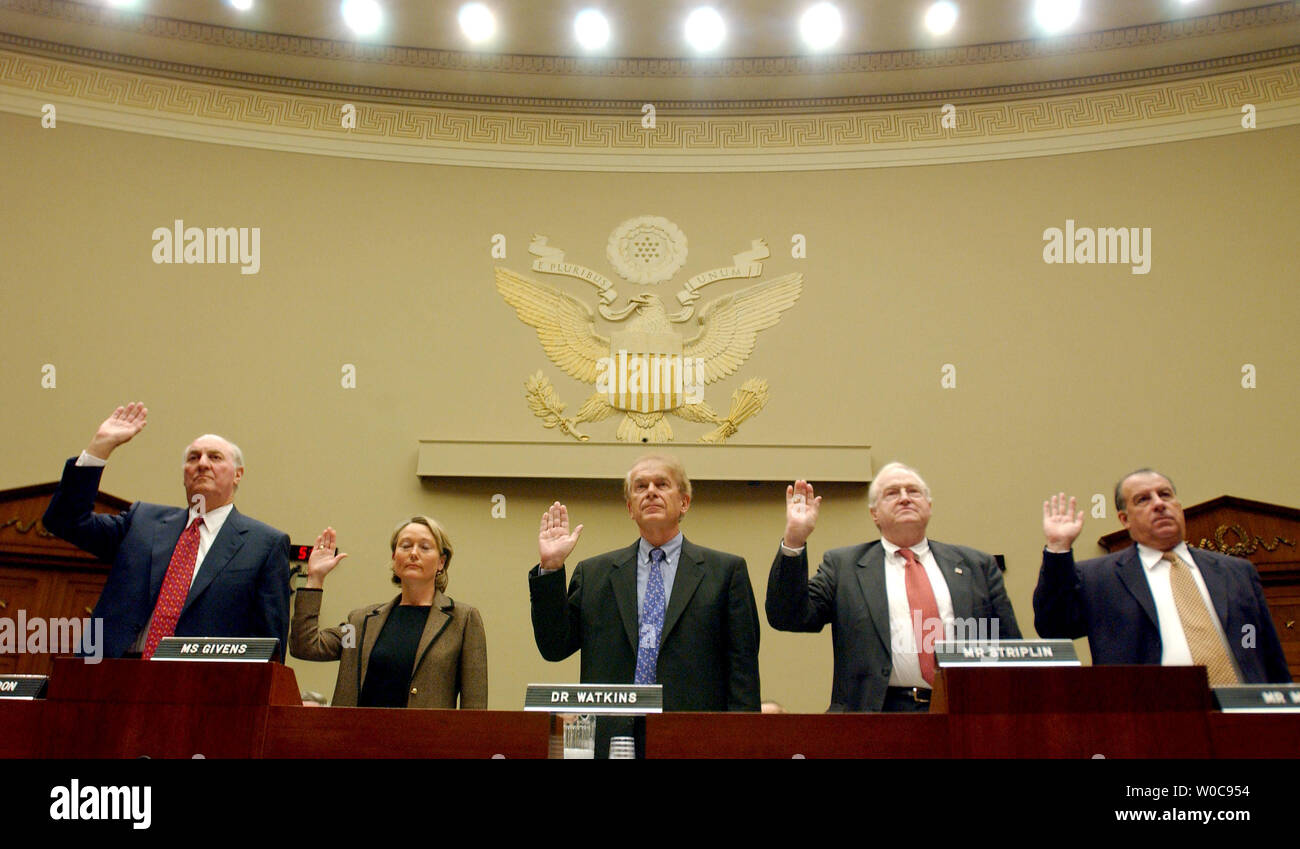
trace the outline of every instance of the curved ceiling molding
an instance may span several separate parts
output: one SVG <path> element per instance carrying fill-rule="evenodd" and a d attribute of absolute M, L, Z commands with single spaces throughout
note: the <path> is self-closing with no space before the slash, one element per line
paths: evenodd
<path fill-rule="evenodd" d="M 0 50 L 0 110 L 40 118 L 43 104 L 54 103 L 60 121 L 170 137 L 314 154 L 468 166 L 585 170 L 703 171 L 837 169 L 945 163 L 1068 153 L 1243 132 L 1242 107 L 1252 105 L 1257 128 L 1300 124 L 1300 57 L 1297 50 L 1271 58 L 1285 63 L 1225 73 L 1116 88 L 993 101 L 953 97 L 952 129 L 939 106 L 865 109 L 831 112 L 710 116 L 657 114 L 654 128 L 643 127 L 640 109 L 625 114 L 512 112 L 355 102 L 355 128 L 343 128 L 343 100 L 161 77 Z"/>
<path fill-rule="evenodd" d="M 429 10 L 417 3 L 398 7 L 408 15 L 402 33 L 424 41 L 411 48 L 307 36 L 330 31 L 318 6 L 269 7 L 265 27 L 282 26 L 298 35 L 232 28 L 219 5 L 158 0 L 151 6 L 175 16 L 124 11 L 70 0 L 0 0 L 0 110 L 38 119 L 45 104 L 56 105 L 59 121 L 177 138 L 314 154 L 469 166 L 587 170 L 721 171 L 865 168 L 1049 155 L 1245 132 L 1241 109 L 1252 106 L 1255 128 L 1300 124 L 1300 0 L 1243 7 L 1250 0 L 1215 0 L 1219 9 L 1197 17 L 1121 26 L 1157 13 L 1158 4 L 1106 8 L 1093 23 L 1106 28 L 1055 38 L 806 57 L 777 55 L 742 58 L 588 58 L 447 50 L 445 35 L 426 28 Z M 988 12 L 999 36 L 1020 32 L 1015 18 Z M 554 24 L 556 6 L 538 2 L 535 25 Z"/>
<path fill-rule="evenodd" d="M 298 93 L 350 102 L 363 101 L 407 105 L 537 112 L 639 114 L 646 99 L 563 98 L 452 92 L 337 83 L 212 68 L 112 53 L 96 49 L 46 42 L 0 32 L 0 47 L 7 46 L 22 54 L 182 80 L 207 82 L 220 86 L 252 87 L 263 91 Z M 654 97 L 657 111 L 699 115 L 843 111 L 904 106 L 940 106 L 946 103 L 999 100 L 1122 87 L 1136 84 L 1270 66 L 1300 58 L 1300 44 L 1268 50 L 1170 65 L 1030 82 L 842 96 L 738 98 L 720 99 L 693 98 L 688 100 Z"/>

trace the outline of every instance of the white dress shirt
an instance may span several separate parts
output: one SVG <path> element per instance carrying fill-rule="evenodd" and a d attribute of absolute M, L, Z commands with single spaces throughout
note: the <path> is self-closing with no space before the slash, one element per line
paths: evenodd
<path fill-rule="evenodd" d="M 930 689 L 931 685 L 922 676 L 917 651 L 917 636 L 914 626 L 912 609 L 908 600 L 905 575 L 906 559 L 899 553 L 900 547 L 887 540 L 881 539 L 885 552 L 885 573 L 890 622 L 892 669 L 889 681 L 890 686 Z M 927 538 L 910 548 L 920 562 L 931 585 L 943 627 L 943 633 L 938 639 L 948 638 L 953 632 L 954 616 L 951 594 L 928 544 Z M 930 623 L 922 623 L 922 638 L 930 634 Z"/>
<path fill-rule="evenodd" d="M 1193 665 L 1193 661 L 1173 596 L 1169 561 L 1163 560 L 1163 552 L 1138 543 L 1138 553 L 1155 605 L 1162 647 L 1161 665 L 1178 666 Z M 1185 542 L 1180 542 L 1172 551 L 1188 566 L 1221 639 L 1223 638 L 1223 629 L 1198 567 Z M 1232 651 L 1225 641 L 1229 657 L 1235 663 Z"/>

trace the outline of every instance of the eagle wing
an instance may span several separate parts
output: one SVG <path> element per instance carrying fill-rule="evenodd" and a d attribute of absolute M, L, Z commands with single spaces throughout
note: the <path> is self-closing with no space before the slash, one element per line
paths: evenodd
<path fill-rule="evenodd" d="M 757 332 L 777 323 L 781 314 L 796 301 L 802 291 L 802 273 L 793 273 L 773 280 L 757 284 L 716 299 L 707 304 L 696 319 L 702 327 L 699 333 L 684 345 L 683 356 L 699 358 L 702 362 L 695 375 L 706 385 L 718 381 L 736 372 L 754 350 Z"/>
<path fill-rule="evenodd" d="M 539 340 L 547 356 L 560 368 L 574 378 L 587 383 L 596 383 L 599 359 L 610 356 L 610 339 L 595 333 L 594 314 L 587 304 L 549 284 L 531 280 L 508 269 L 497 267 L 495 271 L 497 289 L 507 303 L 514 308 L 520 320 L 536 329 Z"/>

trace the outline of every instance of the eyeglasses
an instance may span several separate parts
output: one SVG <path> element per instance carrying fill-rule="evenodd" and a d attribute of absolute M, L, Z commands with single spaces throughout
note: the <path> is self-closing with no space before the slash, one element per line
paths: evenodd
<path fill-rule="evenodd" d="M 915 500 L 919 500 L 926 497 L 926 493 L 922 488 L 915 486 L 907 486 L 903 487 L 891 487 L 883 491 L 879 496 L 879 500 L 886 503 L 890 503 L 898 501 L 905 495 L 909 498 Z"/>

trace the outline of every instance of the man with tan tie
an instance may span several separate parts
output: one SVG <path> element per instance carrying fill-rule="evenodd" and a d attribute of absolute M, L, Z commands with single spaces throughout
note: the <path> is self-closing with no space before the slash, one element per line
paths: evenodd
<path fill-rule="evenodd" d="M 935 673 L 934 642 L 947 638 L 1018 638 L 1020 634 L 995 558 L 973 549 L 927 539 L 932 503 L 929 487 L 916 471 L 900 463 L 889 463 L 880 469 L 868 489 L 868 509 L 883 539 L 827 551 L 816 574 L 809 579 L 806 540 L 814 530 L 822 498 L 802 479 L 787 488 L 787 522 L 769 577 L 765 607 L 770 625 L 779 630 L 817 632 L 831 622 L 834 651 L 834 675 L 829 711 L 927 711 Z"/>
<path fill-rule="evenodd" d="M 1206 665 L 1211 685 L 1290 682 L 1291 676 L 1254 567 L 1249 561 L 1186 546 L 1184 513 L 1170 478 L 1152 469 L 1139 469 L 1122 478 L 1115 487 L 1116 514 L 1136 544 L 1111 555 L 1074 564 L 1072 545 L 1082 531 L 1083 515 L 1063 492 L 1043 503 L 1043 527 L 1047 542 L 1033 599 L 1036 631 L 1044 638 L 1088 638 L 1094 664 Z"/>

